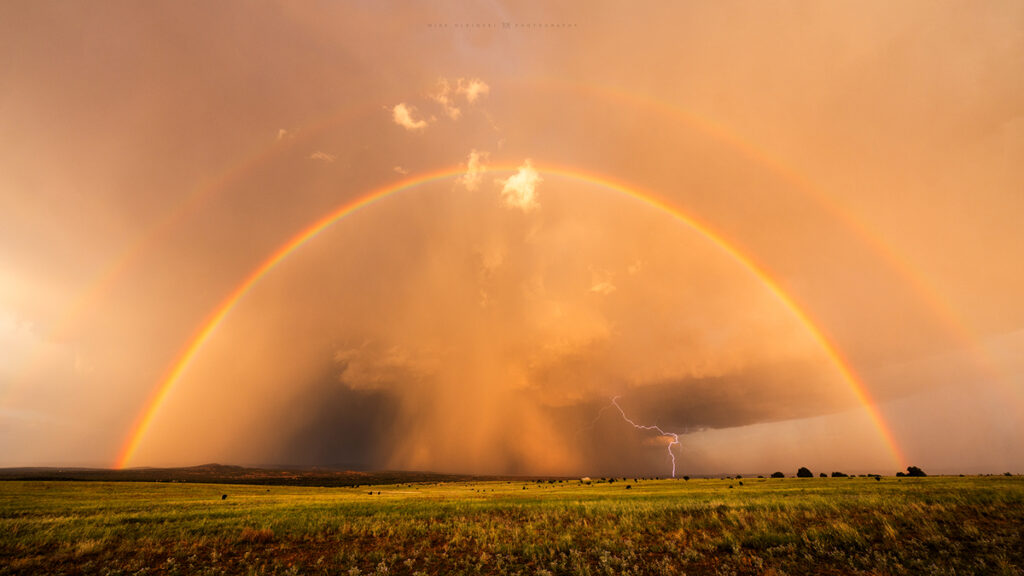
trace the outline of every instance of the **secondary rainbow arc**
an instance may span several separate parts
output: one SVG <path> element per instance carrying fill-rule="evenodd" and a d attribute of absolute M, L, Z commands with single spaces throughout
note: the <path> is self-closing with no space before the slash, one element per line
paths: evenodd
<path fill-rule="evenodd" d="M 825 208 L 856 237 L 870 247 L 926 304 L 948 333 L 962 346 L 976 355 L 978 367 L 1001 380 L 1006 380 L 1005 375 L 996 374 L 991 361 L 977 345 L 976 339 L 950 304 L 925 277 L 864 222 L 854 216 L 783 160 L 727 127 L 707 117 L 667 101 L 626 91 L 613 86 L 595 85 L 577 86 L 560 78 L 548 78 L 541 82 L 569 92 L 579 90 L 621 104 L 639 109 L 652 109 L 727 146 L 747 160 L 776 174 L 794 186 L 809 198 Z M 56 331 L 61 334 L 79 322 L 87 310 L 94 307 L 96 302 L 106 297 L 111 288 L 132 264 L 140 260 L 151 245 L 179 224 L 184 217 L 202 205 L 207 197 L 220 193 L 227 183 L 284 150 L 292 147 L 296 142 L 272 142 L 262 148 L 258 147 L 255 155 L 243 155 L 241 163 L 231 165 L 222 173 L 191 193 L 167 215 L 147 229 L 146 233 L 134 240 L 93 279 L 59 321 Z M 299 141 L 304 141 L 334 125 L 368 111 L 368 105 L 351 105 L 308 123 L 295 131 Z M 530 85 L 535 87 L 540 80 L 533 79 Z M 16 387 L 12 387 L 7 392 L 8 397 Z"/>
<path fill-rule="evenodd" d="M 874 229 L 786 161 L 727 126 L 673 102 L 625 90 L 617 86 L 594 84 L 581 85 L 559 78 L 530 79 L 529 86 L 547 85 L 570 94 L 580 91 L 619 104 L 642 110 L 650 109 L 729 147 L 746 160 L 766 169 L 782 178 L 810 199 L 824 208 L 857 238 L 872 250 L 926 305 L 942 327 L 959 345 L 973 354 L 978 368 L 1008 386 L 1013 386 L 1006 376 L 996 370 L 991 359 L 978 344 L 977 338 L 951 304 L 913 264 L 900 254 Z M 167 214 L 147 228 L 145 233 L 133 240 L 92 280 L 60 318 L 55 329 L 58 337 L 80 323 L 88 310 L 95 308 L 97 302 L 109 296 L 109 292 L 131 266 L 142 259 L 148 249 L 190 214 L 203 205 L 206 199 L 219 193 L 233 180 L 298 142 L 305 141 L 335 125 L 379 107 L 379 103 L 367 101 L 350 105 L 307 123 L 293 132 L 297 142 L 272 142 L 256 147 L 254 155 L 242 155 L 241 160 L 193 191 Z M 1014 399 L 1019 400 L 1021 391 L 1011 387 Z M 5 394 L 9 397 L 18 387 L 13 385 Z"/>
<path fill-rule="evenodd" d="M 206 318 L 178 355 L 134 422 L 126 441 L 118 455 L 116 468 L 125 468 L 130 464 L 161 408 L 202 348 L 234 308 L 261 279 L 291 254 L 339 220 L 386 197 L 434 181 L 461 176 L 465 168 L 456 166 L 414 176 L 377 189 L 345 203 L 313 222 L 275 250 L 228 294 Z M 767 272 L 720 235 L 688 214 L 650 193 L 574 167 L 560 167 L 535 163 L 535 168 L 543 174 L 549 174 L 594 184 L 625 195 L 665 212 L 706 238 L 753 274 L 775 298 L 795 316 L 817 342 L 849 386 L 858 402 L 862 405 L 887 448 L 894 463 L 901 468 L 906 465 L 906 459 L 870 392 L 837 348 L 808 316 L 776 283 Z M 490 166 L 490 172 L 507 172 L 515 170 L 515 166 Z"/>

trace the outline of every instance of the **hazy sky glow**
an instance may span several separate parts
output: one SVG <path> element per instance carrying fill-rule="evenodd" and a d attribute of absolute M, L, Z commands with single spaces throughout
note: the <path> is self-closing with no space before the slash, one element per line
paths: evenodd
<path fill-rule="evenodd" d="M 945 472 L 1024 472 L 1024 300 L 1024 103 L 1024 8 L 1019 3 L 731 4 L 488 2 L 261 4 L 106 3 L 101 7 L 34 1 L 0 8 L 0 465 L 83 465 L 300 464 L 485 473 L 669 474 L 668 437 L 631 427 L 610 403 L 614 396 L 632 420 L 679 434 L 678 473 L 762 472 L 793 468 L 891 473 L 908 463 Z"/>

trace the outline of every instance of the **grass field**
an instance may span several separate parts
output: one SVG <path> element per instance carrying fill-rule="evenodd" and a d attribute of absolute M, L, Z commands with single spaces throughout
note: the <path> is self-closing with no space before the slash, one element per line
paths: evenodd
<path fill-rule="evenodd" d="M 329 488 L 162 483 L 51 482 L 0 481 L 0 574 L 531 574 L 1024 574 L 1024 477 L 990 477 L 743 479 L 633 481 L 582 485 L 578 482 L 470 482 Z"/>

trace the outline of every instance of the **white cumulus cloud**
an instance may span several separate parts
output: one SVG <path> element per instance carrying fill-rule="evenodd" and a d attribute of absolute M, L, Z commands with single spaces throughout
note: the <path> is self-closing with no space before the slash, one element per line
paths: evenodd
<path fill-rule="evenodd" d="M 465 186 L 467 190 L 473 191 L 477 189 L 483 177 L 483 173 L 487 170 L 483 161 L 488 157 L 488 152 L 481 152 L 474 149 L 468 154 L 467 167 L 465 174 L 459 178 L 459 182 Z"/>
<path fill-rule="evenodd" d="M 468 104 L 473 104 L 482 96 L 488 94 L 490 89 L 488 84 L 482 80 L 475 78 L 470 79 L 464 78 L 459 78 L 454 81 L 454 89 L 452 82 L 442 77 L 437 84 L 437 91 L 430 95 L 431 99 L 441 104 L 446 115 L 453 120 L 459 119 L 463 113 L 456 103 L 457 96 L 462 96 Z"/>
<path fill-rule="evenodd" d="M 483 81 L 477 78 L 471 79 L 467 79 L 459 78 L 457 82 L 457 92 L 464 95 L 469 103 L 473 103 L 482 95 L 488 94 L 490 89 L 488 85 Z"/>
<path fill-rule="evenodd" d="M 539 207 L 536 194 L 536 187 L 542 180 L 540 174 L 534 169 L 530 160 L 526 159 L 518 169 L 517 173 L 505 180 L 496 180 L 497 183 L 502 185 L 501 195 L 506 206 L 510 208 L 517 208 L 527 212 Z"/>
<path fill-rule="evenodd" d="M 332 163 L 336 160 L 336 156 L 322 151 L 317 151 L 312 153 L 309 158 L 313 160 L 317 160 L 322 161 L 328 163 Z"/>
<path fill-rule="evenodd" d="M 413 106 L 408 106 L 404 103 L 399 103 L 393 107 L 392 111 L 393 115 L 393 119 L 395 123 L 411 131 L 416 131 L 425 129 L 427 125 L 427 121 L 422 119 L 414 120 L 412 115 L 415 110 Z"/>
<path fill-rule="evenodd" d="M 442 78 L 438 82 L 438 91 L 429 97 L 442 105 L 447 116 L 453 120 L 457 120 L 461 115 L 461 110 L 455 105 L 451 87 L 448 81 Z"/>
<path fill-rule="evenodd" d="M 606 296 L 616 291 L 617 288 L 613 282 L 613 273 L 607 270 L 599 270 L 591 269 L 592 283 L 591 282 L 590 292 L 600 294 Z"/>

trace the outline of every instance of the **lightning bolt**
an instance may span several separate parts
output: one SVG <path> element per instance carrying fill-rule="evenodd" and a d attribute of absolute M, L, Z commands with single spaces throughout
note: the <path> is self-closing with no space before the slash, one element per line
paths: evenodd
<path fill-rule="evenodd" d="M 592 430 L 601 419 L 606 411 L 613 406 L 610 404 L 603 407 L 599 410 L 597 415 L 590 424 L 576 431 L 575 435 L 577 436 L 582 433 L 586 431 Z"/>
<path fill-rule="evenodd" d="M 672 439 L 667 448 L 672 464 L 672 477 L 675 478 L 676 472 L 676 456 L 672 449 L 675 446 L 681 446 L 677 433 L 664 431 L 658 425 L 644 425 L 638 424 L 628 417 L 617 401 L 621 396 L 616 396 L 611 399 L 612 404 L 619 412 L 624 420 L 635 428 L 640 430 L 651 431 L 656 431 L 660 436 Z"/>

